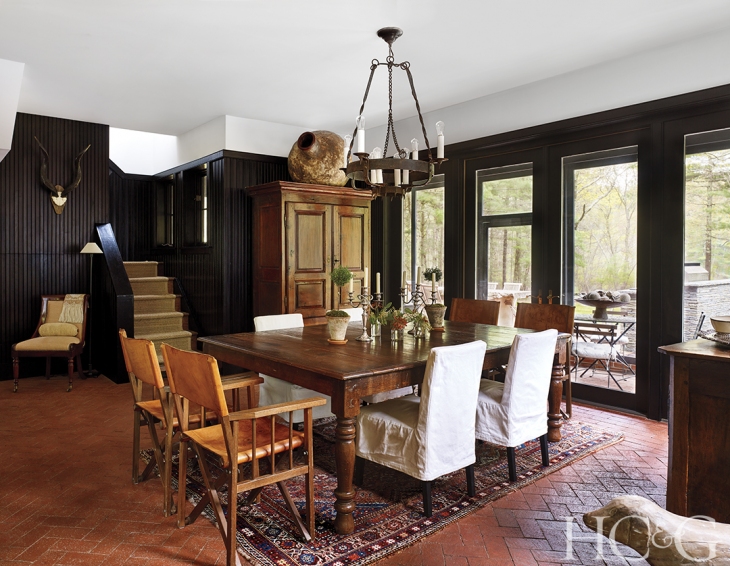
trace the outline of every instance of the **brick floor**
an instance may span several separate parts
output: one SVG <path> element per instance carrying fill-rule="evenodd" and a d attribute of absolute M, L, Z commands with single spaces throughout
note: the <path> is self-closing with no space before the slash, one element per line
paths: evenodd
<path fill-rule="evenodd" d="M 13 395 L 11 381 L 0 382 L 0 472 L 4 478 L 0 490 L 0 565 L 43 564 L 148 565 L 225 563 L 223 544 L 217 529 L 203 518 L 183 530 L 176 529 L 175 518 L 164 518 L 161 513 L 161 486 L 157 478 L 135 486 L 131 481 L 131 393 L 128 385 L 116 385 L 103 378 L 75 382 L 73 393 L 66 393 L 63 376 L 53 377 L 49 383 L 43 378 L 23 379 L 18 393 Z M 646 564 L 641 560 L 626 561 L 625 557 L 637 555 L 623 546 L 616 555 L 607 543 L 602 546 L 603 558 L 596 558 L 599 545 L 580 519 L 583 513 L 604 504 L 617 495 L 628 493 L 643 495 L 664 506 L 667 454 L 667 424 L 574 404 L 574 418 L 625 433 L 627 439 L 548 476 L 479 510 L 403 551 L 380 562 L 385 565 L 463 565 Z M 566 553 L 569 520 L 573 539 L 572 552 Z"/>

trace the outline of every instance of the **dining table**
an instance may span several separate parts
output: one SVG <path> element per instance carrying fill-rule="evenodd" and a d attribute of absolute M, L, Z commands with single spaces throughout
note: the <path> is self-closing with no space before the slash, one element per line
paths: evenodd
<path fill-rule="evenodd" d="M 347 329 L 346 344 L 329 344 L 327 325 L 314 325 L 301 328 L 200 337 L 204 352 L 213 356 L 219 361 L 284 380 L 329 396 L 333 412 L 336 416 L 335 441 L 335 455 L 337 482 L 334 507 L 336 512 L 335 529 L 340 535 L 354 532 L 355 491 L 353 483 L 356 425 L 362 397 L 422 383 L 430 348 L 461 344 L 482 339 L 487 345 L 483 369 L 497 368 L 507 363 L 514 336 L 533 330 L 470 323 L 445 321 L 444 331 L 432 331 L 427 338 L 415 338 L 407 333 L 401 341 L 391 341 L 389 331 L 384 328 L 381 336 L 368 341 L 356 340 L 362 333 L 362 324 L 352 321 Z M 569 355 L 570 335 L 560 333 L 558 337 L 549 393 L 547 417 L 549 442 L 561 439 L 562 414 L 560 410 L 566 363 Z"/>

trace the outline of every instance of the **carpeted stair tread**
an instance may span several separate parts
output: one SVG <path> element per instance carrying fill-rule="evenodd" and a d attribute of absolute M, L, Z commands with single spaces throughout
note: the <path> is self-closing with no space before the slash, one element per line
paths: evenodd
<path fill-rule="evenodd" d="M 135 314 L 135 320 L 150 320 L 170 318 L 183 318 L 186 314 L 178 311 L 167 311 L 169 312 L 151 313 L 147 313 Z"/>
<path fill-rule="evenodd" d="M 151 341 L 156 343 L 163 341 L 167 339 L 184 338 L 193 336 L 193 332 L 184 330 L 179 331 L 160 333 L 152 333 L 141 335 L 136 333 L 135 336 L 137 338 L 143 338 Z"/>
<path fill-rule="evenodd" d="M 130 277 L 129 279 L 131 283 L 138 282 L 149 282 L 168 281 L 173 279 L 173 278 L 162 276 L 151 276 L 147 277 L 133 277 L 135 278 Z"/>
<path fill-rule="evenodd" d="M 124 262 L 124 266 L 129 278 L 152 276 L 156 276 L 158 273 L 158 262 L 150 261 L 144 261 L 140 262 Z"/>

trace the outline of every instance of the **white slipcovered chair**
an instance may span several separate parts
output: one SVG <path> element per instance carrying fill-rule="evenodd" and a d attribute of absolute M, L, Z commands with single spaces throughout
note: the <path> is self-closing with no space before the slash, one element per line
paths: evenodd
<path fill-rule="evenodd" d="M 331 398 L 322 394 L 271 376 L 260 374 L 264 381 L 260 388 L 259 406 L 264 406 L 301 400 L 317 396 L 326 398 L 327 404 L 313 408 L 312 417 L 316 419 L 334 416 L 331 410 Z M 300 313 L 260 316 L 254 318 L 255 331 L 259 332 L 304 327 L 303 318 Z M 304 423 L 303 411 L 295 411 L 292 418 L 294 423 Z M 282 418 L 288 418 L 288 414 L 281 414 Z"/>
<path fill-rule="evenodd" d="M 509 481 L 516 481 L 515 447 L 535 438 L 540 438 L 543 466 L 549 465 L 547 438 L 547 403 L 558 331 L 554 329 L 515 336 L 511 350 L 504 383 L 486 380 L 481 381 L 476 413 L 476 439 L 507 447 Z"/>
<path fill-rule="evenodd" d="M 432 348 L 428 359 L 420 396 L 410 395 L 363 407 L 357 420 L 356 453 L 356 482 L 361 483 L 364 459 L 395 469 L 422 481 L 424 511 L 427 518 L 432 515 L 431 484 L 435 478 L 466 467 L 468 495 L 473 496 L 475 492 L 473 466 L 475 462 L 474 417 L 486 345 L 482 340 L 465 344 Z"/>

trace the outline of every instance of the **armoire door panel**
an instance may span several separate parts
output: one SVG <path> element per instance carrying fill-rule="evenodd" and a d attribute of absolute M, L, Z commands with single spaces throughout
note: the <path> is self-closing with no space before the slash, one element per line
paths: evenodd
<path fill-rule="evenodd" d="M 305 316 L 321 316 L 331 303 L 331 292 L 329 282 L 330 265 L 332 256 L 331 247 L 332 219 L 331 215 L 332 207 L 327 205 L 295 202 L 286 203 L 287 276 L 289 301 L 287 312 L 301 312 Z M 315 309 L 317 314 L 310 313 L 311 309 Z"/>
<path fill-rule="evenodd" d="M 317 309 L 323 312 L 314 314 L 314 316 L 322 316 L 327 308 L 326 297 L 327 280 L 323 278 L 314 280 L 300 280 L 296 282 L 296 286 L 294 312 L 303 312 L 313 309 Z"/>
<path fill-rule="evenodd" d="M 370 256 L 370 239 L 369 234 L 370 224 L 369 207 L 341 205 L 334 206 L 333 235 L 333 253 L 336 265 L 346 266 L 353 274 L 353 294 L 356 300 L 357 295 L 361 292 L 364 276 L 364 271 Z M 348 289 L 346 285 L 338 306 L 343 309 L 350 305 L 346 303 Z M 333 286 L 333 296 L 337 298 L 337 288 Z M 373 291 L 371 282 L 370 294 Z"/>

